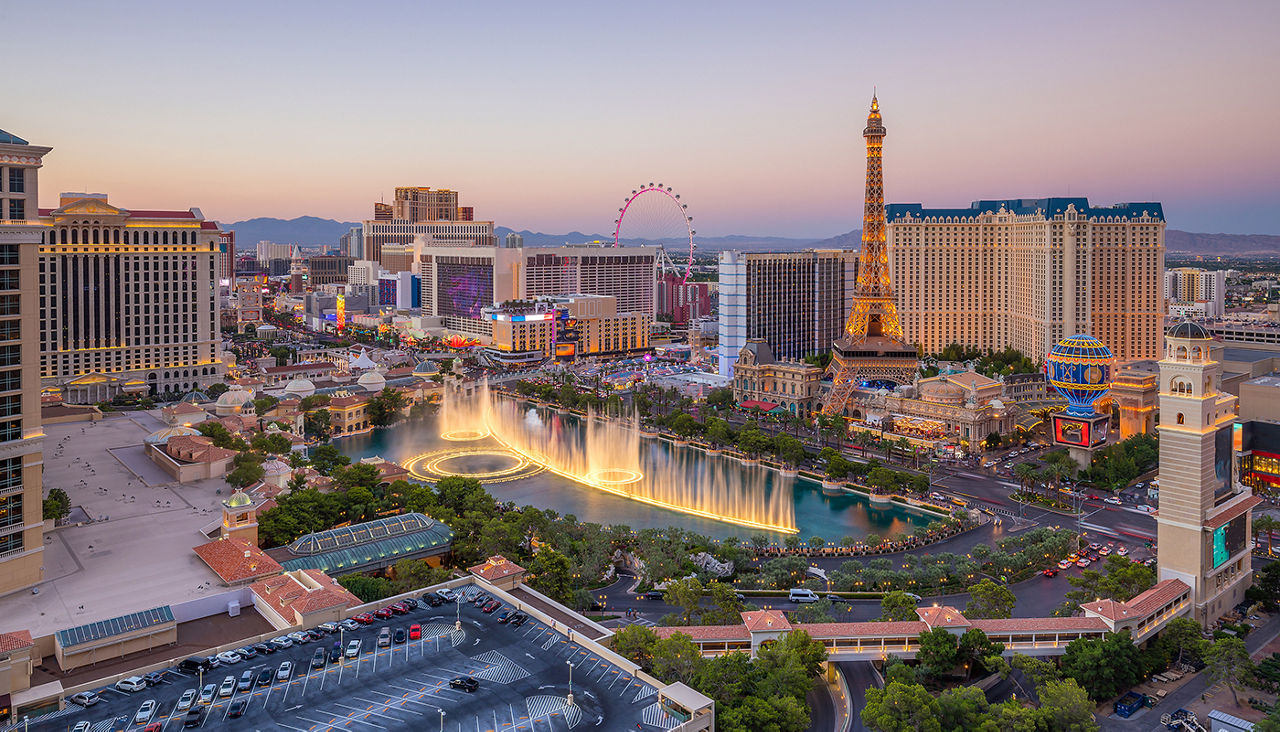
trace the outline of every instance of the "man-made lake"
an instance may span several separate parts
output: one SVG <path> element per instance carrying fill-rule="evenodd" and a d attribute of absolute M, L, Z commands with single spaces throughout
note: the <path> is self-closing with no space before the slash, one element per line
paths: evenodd
<path fill-rule="evenodd" d="M 369 433 L 335 440 L 335 446 L 354 460 L 376 455 L 411 468 L 424 478 L 443 473 L 476 474 L 496 499 L 575 515 L 579 520 L 608 524 L 625 524 L 635 529 L 677 526 L 719 538 L 767 533 L 777 538 L 794 529 L 803 541 L 816 535 L 832 541 L 874 533 L 884 537 L 911 532 L 935 517 L 893 504 L 875 506 L 859 495 L 824 496 L 821 485 L 807 479 L 787 476 L 771 469 L 642 436 L 634 427 L 614 420 L 585 419 L 502 397 L 483 394 L 463 404 L 445 405 L 442 412 Z"/>

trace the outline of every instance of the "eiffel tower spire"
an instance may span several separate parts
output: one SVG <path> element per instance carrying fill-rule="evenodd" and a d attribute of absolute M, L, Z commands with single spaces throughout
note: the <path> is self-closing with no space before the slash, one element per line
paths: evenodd
<path fill-rule="evenodd" d="M 845 333 L 833 346 L 833 358 L 829 371 L 833 376 L 833 386 L 823 411 L 842 414 L 854 389 L 865 382 L 911 383 L 917 369 L 915 349 L 905 342 L 895 305 L 887 258 L 882 149 L 886 132 L 880 112 L 877 97 L 874 93 L 864 133 L 867 163 L 861 250 L 853 306 L 845 326 Z"/>

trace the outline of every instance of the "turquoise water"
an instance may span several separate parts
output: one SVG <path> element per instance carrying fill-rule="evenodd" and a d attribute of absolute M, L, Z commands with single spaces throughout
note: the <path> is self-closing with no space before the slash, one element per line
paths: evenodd
<path fill-rule="evenodd" d="M 499 501 L 534 506 L 576 516 L 580 520 L 606 524 L 625 524 L 635 529 L 677 526 L 718 538 L 733 536 L 744 538 L 763 531 L 716 521 L 638 502 L 583 485 L 548 471 L 525 478 L 504 482 L 488 482 L 485 489 Z M 816 535 L 835 542 L 846 536 L 861 537 L 871 533 L 887 536 L 911 533 L 915 527 L 927 524 L 935 517 L 897 505 L 875 506 L 859 495 L 826 496 L 820 484 L 803 478 L 787 479 L 769 470 L 768 490 L 785 490 L 789 481 L 796 525 L 803 540 Z M 400 464 L 419 454 L 450 448 L 465 448 L 493 444 L 486 442 L 450 442 L 440 439 L 435 416 L 428 416 L 372 432 L 334 440 L 335 446 L 354 460 L 377 455 Z M 737 462 L 726 458 L 708 455 L 694 448 L 676 446 L 652 439 L 643 443 L 646 464 L 664 460 L 683 466 L 691 486 L 697 484 L 699 474 L 710 470 L 710 461 Z M 492 470 L 504 468 L 503 458 L 472 456 L 451 463 L 449 469 L 471 471 Z"/>

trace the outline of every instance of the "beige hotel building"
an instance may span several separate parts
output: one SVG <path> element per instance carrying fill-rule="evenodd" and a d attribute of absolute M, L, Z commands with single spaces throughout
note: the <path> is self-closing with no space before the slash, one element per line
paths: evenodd
<path fill-rule="evenodd" d="M 216 223 L 205 220 L 198 208 L 181 211 L 124 209 L 109 203 L 105 193 L 63 193 L 57 209 L 40 211 L 39 286 L 40 328 L 40 375 L 43 388 L 60 389 L 65 402 L 89 403 L 110 399 L 122 392 L 142 394 L 199 390 L 222 380 L 224 369 L 218 358 L 219 330 L 216 290 L 220 232 Z"/>
<path fill-rule="evenodd" d="M 1160 203 L 1126 203 L 1094 208 L 1084 197 L 979 201 L 964 209 L 925 209 L 919 204 L 893 204 L 886 207 L 888 255 L 898 311 L 906 340 L 919 345 L 924 354 L 938 353 L 951 342 L 983 349 L 1001 350 L 1010 346 L 1033 358 L 1042 358 L 1062 337 L 1089 332 L 1109 346 L 1120 362 L 1158 357 L 1161 350 L 1165 221 Z"/>
<path fill-rule="evenodd" d="M 42 445 L 39 362 L 40 345 L 32 336 L 40 325 L 37 296 L 37 262 L 42 233 L 36 220 L 38 195 L 37 176 L 43 158 L 52 148 L 35 146 L 0 129 L 0 596 L 30 587 L 43 580 Z"/>

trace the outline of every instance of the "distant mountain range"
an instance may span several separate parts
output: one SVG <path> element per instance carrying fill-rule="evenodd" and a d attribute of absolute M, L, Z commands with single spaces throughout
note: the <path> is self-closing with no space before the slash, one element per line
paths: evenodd
<path fill-rule="evenodd" d="M 224 225 L 235 232 L 240 249 L 246 251 L 262 240 L 308 246 L 336 246 L 338 238 L 360 222 L 344 222 L 304 215 L 296 219 L 258 218 Z M 1264 253 L 1273 254 L 1280 250 L 1280 236 L 1195 233 L 1176 230 L 1166 230 L 1166 249 L 1171 252 L 1188 252 L 1210 256 Z M 749 251 L 792 251 L 807 248 L 859 248 L 861 231 L 854 231 L 821 240 L 798 238 L 735 235 L 697 238 L 697 249 L 702 252 L 717 252 L 730 249 Z M 526 246 L 546 247 L 597 241 L 612 241 L 612 235 L 598 233 L 592 234 L 575 231 L 562 234 L 553 234 L 520 230 Z M 514 230 L 506 227 L 497 227 L 495 233 L 499 241 Z"/>

